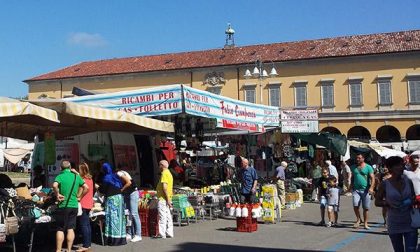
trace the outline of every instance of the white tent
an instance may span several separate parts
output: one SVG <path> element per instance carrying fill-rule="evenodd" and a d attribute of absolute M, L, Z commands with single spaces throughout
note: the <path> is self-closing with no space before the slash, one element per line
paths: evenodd
<path fill-rule="evenodd" d="M 386 158 L 386 159 L 392 156 L 397 156 L 402 157 L 402 158 L 406 156 L 406 153 L 403 152 L 398 150 L 388 148 L 383 146 L 379 143 L 367 143 L 350 140 L 348 141 L 348 146 L 346 156 L 345 154 L 344 159 L 345 161 L 349 159 L 350 157 L 350 148 L 348 148 L 352 146 L 354 147 L 370 149 L 374 151 L 380 156 Z"/>

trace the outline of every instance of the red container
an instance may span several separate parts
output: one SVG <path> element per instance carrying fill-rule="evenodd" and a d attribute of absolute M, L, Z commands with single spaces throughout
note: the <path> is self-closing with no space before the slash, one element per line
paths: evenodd
<path fill-rule="evenodd" d="M 142 236 L 155 236 L 159 234 L 159 218 L 157 209 L 150 210 L 148 209 L 141 209 L 141 211 L 139 211 L 139 215 L 141 223 L 141 228 Z"/>
<path fill-rule="evenodd" d="M 247 205 L 248 211 L 248 217 L 244 217 L 236 218 L 237 222 L 237 231 L 240 232 L 253 232 L 257 231 L 258 225 L 257 220 L 256 218 L 252 218 L 252 210 L 253 206 L 250 204 Z"/>

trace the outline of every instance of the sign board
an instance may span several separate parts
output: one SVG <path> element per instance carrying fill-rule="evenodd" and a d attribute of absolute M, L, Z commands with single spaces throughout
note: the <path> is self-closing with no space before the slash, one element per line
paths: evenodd
<path fill-rule="evenodd" d="M 275 107 L 255 104 L 236 100 L 226 97 L 199 90 L 184 86 L 185 112 L 189 114 L 204 117 L 217 119 L 219 127 L 242 130 L 256 131 L 260 132 L 264 132 L 264 126 L 279 126 L 279 108 Z"/>
<path fill-rule="evenodd" d="M 281 120 L 281 125 L 282 133 L 319 133 L 318 122 L 318 110 L 283 110 L 280 112 Z"/>
<path fill-rule="evenodd" d="M 307 121 L 318 120 L 318 111 L 316 110 L 283 110 L 279 113 L 281 113 L 281 120 L 284 121 Z"/>
<path fill-rule="evenodd" d="M 317 133 L 319 132 L 318 125 L 318 121 L 282 121 L 281 125 L 281 129 L 282 133 Z"/>
<path fill-rule="evenodd" d="M 92 106 L 97 106 L 102 108 L 118 110 L 148 117 L 164 115 L 177 114 L 182 112 L 182 108 L 181 85 L 173 85 L 171 86 L 166 86 L 155 88 L 142 89 L 104 94 L 71 98 L 66 99 L 66 100 L 78 103 L 85 104 Z"/>
<path fill-rule="evenodd" d="M 262 132 L 265 126 L 279 126 L 279 121 L 280 113 L 278 107 L 266 106 L 237 100 L 182 85 L 172 85 L 155 88 L 141 89 L 137 90 L 95 95 L 65 99 L 69 101 L 110 109 L 115 109 L 143 116 L 152 116 L 169 115 L 182 113 L 183 105 L 185 108 L 185 113 L 192 115 L 208 118 L 212 118 L 219 121 L 218 126 L 233 129 L 243 130 L 249 128 L 250 131 L 257 131 Z"/>

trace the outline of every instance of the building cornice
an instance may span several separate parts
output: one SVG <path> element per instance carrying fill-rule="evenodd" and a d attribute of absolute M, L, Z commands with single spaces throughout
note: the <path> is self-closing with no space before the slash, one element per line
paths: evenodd
<path fill-rule="evenodd" d="M 420 110 L 389 110 L 385 111 L 361 111 L 339 112 L 319 112 L 319 121 L 329 121 L 334 120 L 338 121 L 359 120 L 367 120 L 390 119 L 420 119 Z"/>

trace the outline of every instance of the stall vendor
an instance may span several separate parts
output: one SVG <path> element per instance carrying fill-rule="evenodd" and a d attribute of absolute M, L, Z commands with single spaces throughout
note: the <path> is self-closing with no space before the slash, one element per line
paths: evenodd
<path fill-rule="evenodd" d="M 249 166 L 249 163 L 247 159 L 242 159 L 242 168 L 240 173 L 241 185 L 241 202 L 246 203 L 252 203 L 254 200 L 255 195 L 257 186 L 257 180 L 258 178 L 256 170 L 251 166 Z"/>

